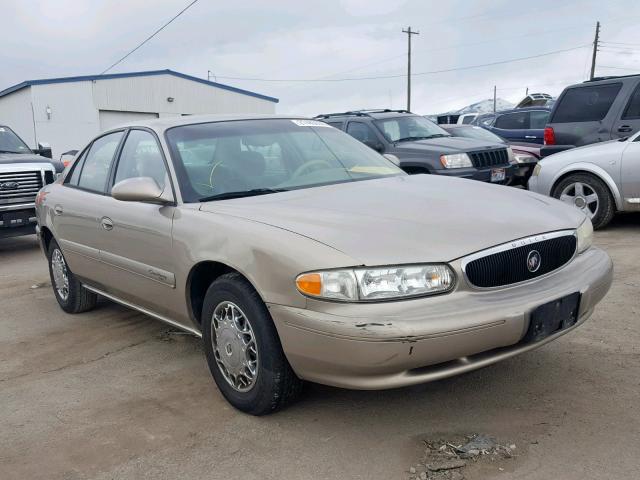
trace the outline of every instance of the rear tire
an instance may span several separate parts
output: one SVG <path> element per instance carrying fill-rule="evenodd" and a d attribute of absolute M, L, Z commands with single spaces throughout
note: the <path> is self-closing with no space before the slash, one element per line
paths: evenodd
<path fill-rule="evenodd" d="M 293 401 L 301 392 L 302 382 L 294 373 L 285 356 L 276 330 L 267 307 L 253 287 L 239 273 L 229 273 L 220 277 L 211 284 L 205 296 L 201 320 L 205 353 L 211 373 L 219 389 L 228 402 L 240 411 L 254 415 L 264 415 L 277 411 Z"/>
<path fill-rule="evenodd" d="M 48 250 L 48 260 L 50 277 L 52 286 L 57 302 L 64 311 L 72 314 L 85 312 L 94 308 L 97 302 L 97 295 L 83 287 L 81 283 L 75 276 L 68 267 L 62 251 L 56 241 L 52 238 Z"/>
<path fill-rule="evenodd" d="M 555 186 L 552 196 L 581 210 L 591 218 L 594 229 L 603 228 L 611 221 L 615 213 L 615 203 L 610 191 L 606 184 L 599 178 L 594 175 L 587 173 L 574 173 L 564 178 Z"/>

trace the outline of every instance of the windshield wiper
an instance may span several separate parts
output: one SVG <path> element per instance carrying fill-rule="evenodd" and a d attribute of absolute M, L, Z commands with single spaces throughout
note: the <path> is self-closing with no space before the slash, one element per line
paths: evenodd
<path fill-rule="evenodd" d="M 431 134 L 433 135 L 423 136 L 411 136 L 398 139 L 396 142 L 412 141 L 419 140 L 429 139 L 441 137 L 449 137 L 452 135 L 444 134 Z"/>
<path fill-rule="evenodd" d="M 445 137 L 450 137 L 453 135 L 445 134 L 434 134 L 427 137 L 423 137 L 426 139 L 436 138 Z"/>
<path fill-rule="evenodd" d="M 281 192 L 288 191 L 287 189 L 258 188 L 244 191 L 238 191 L 226 192 L 202 198 L 198 200 L 201 202 L 238 198 L 262 195 Z"/>
<path fill-rule="evenodd" d="M 23 152 L 7 150 L 0 150 L 0 153 L 14 153 L 16 154 L 23 153 Z"/>
<path fill-rule="evenodd" d="M 396 142 L 412 141 L 416 140 L 420 140 L 425 139 L 430 137 L 422 136 L 411 136 L 407 137 L 401 138 L 395 141 Z"/>

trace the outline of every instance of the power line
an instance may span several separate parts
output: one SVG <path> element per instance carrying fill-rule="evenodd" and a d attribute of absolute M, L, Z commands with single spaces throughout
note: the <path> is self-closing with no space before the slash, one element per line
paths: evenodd
<path fill-rule="evenodd" d="M 174 21 L 196 3 L 198 2 L 198 0 L 194 0 L 184 8 L 168 21 L 155 31 L 148 37 L 133 49 L 106 69 L 100 73 L 104 74 L 120 63 L 140 48 L 160 32 Z"/>
<path fill-rule="evenodd" d="M 599 65 L 599 68 L 605 68 L 621 70 L 632 71 L 638 72 L 640 70 L 637 68 L 629 68 L 614 66 L 603 65 Z"/>
<path fill-rule="evenodd" d="M 640 44 L 630 43 L 614 42 L 606 41 L 601 42 L 604 44 L 608 44 L 624 46 L 640 47 Z"/>
<path fill-rule="evenodd" d="M 593 46 L 591 44 L 587 44 L 570 48 L 542 53 L 540 54 L 481 64 L 437 70 L 414 73 L 411 75 L 416 76 L 430 75 L 465 70 L 511 63 L 558 54 Z M 253 77 L 218 76 L 218 78 L 230 80 L 258 81 L 267 82 L 333 82 L 352 81 L 371 80 L 395 78 L 405 77 L 406 74 L 394 74 L 387 75 L 364 77 L 355 77 L 332 79 L 321 78 L 309 79 L 287 79 L 283 78 L 277 79 L 272 79 Z"/>

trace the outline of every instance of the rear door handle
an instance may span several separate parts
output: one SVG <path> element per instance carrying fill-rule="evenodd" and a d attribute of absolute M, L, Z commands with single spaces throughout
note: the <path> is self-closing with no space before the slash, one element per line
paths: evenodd
<path fill-rule="evenodd" d="M 55 215 L 59 216 L 63 214 L 63 210 L 62 206 L 58 205 L 56 205 L 53 210 Z"/>
<path fill-rule="evenodd" d="M 114 225 L 112 220 L 111 219 L 107 217 L 103 217 L 100 222 L 103 229 L 108 230 L 108 231 L 112 230 Z"/>
<path fill-rule="evenodd" d="M 618 132 L 625 133 L 631 132 L 633 130 L 631 126 L 625 125 L 623 125 L 618 128 Z"/>

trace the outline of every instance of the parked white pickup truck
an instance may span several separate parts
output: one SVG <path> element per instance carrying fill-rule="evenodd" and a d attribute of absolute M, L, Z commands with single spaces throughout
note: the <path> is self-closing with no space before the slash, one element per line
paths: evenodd
<path fill-rule="evenodd" d="M 41 144 L 34 150 L 30 149 L 22 139 L 7 126 L 0 125 L 0 238 L 31 234 L 35 232 L 36 221 L 35 208 L 35 199 L 38 192 L 44 185 L 52 183 L 63 170 L 62 163 L 51 159 L 51 149 Z"/>

